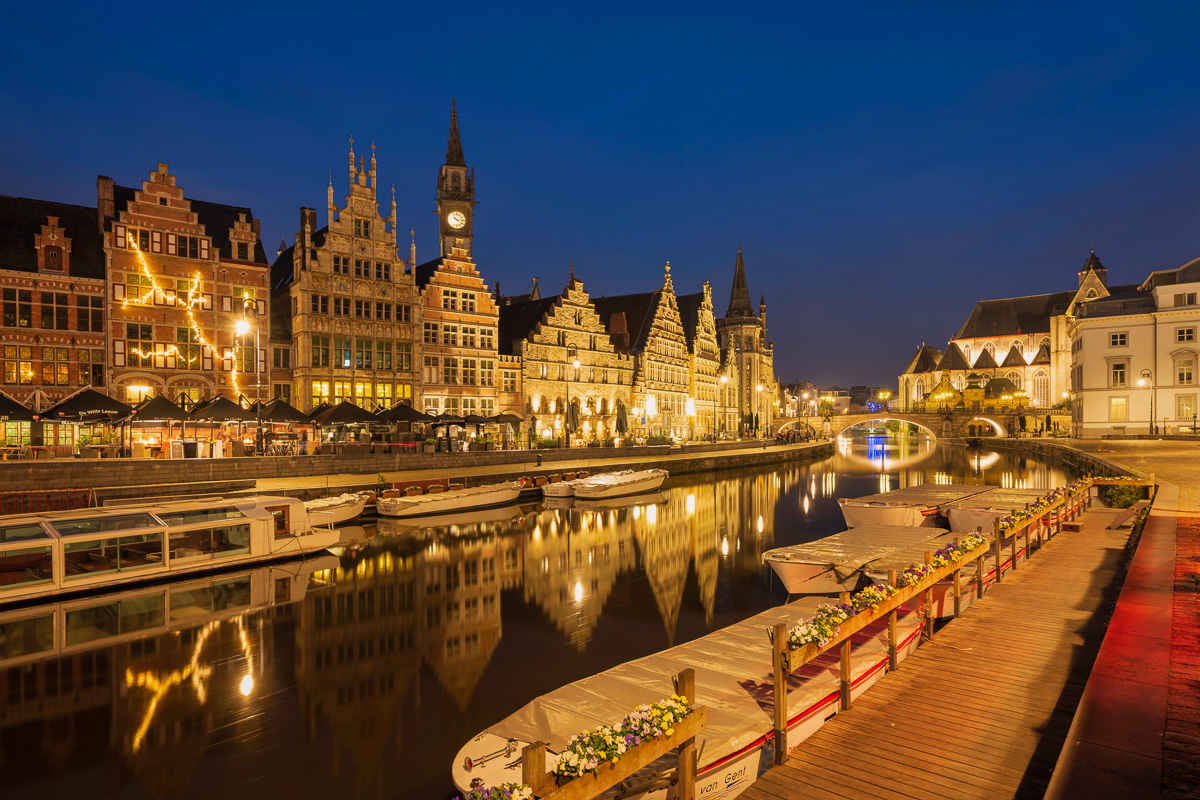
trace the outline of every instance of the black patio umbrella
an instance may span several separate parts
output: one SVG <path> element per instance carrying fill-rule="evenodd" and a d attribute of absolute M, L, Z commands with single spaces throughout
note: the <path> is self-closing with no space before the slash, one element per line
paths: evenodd
<path fill-rule="evenodd" d="M 190 419 L 197 420 L 209 420 L 215 422 L 221 422 L 238 421 L 247 422 L 256 420 L 256 415 L 253 411 L 244 408 L 221 395 L 213 400 L 196 407 L 189 415 Z"/>
<path fill-rule="evenodd" d="M 568 405 L 565 423 L 567 431 L 571 433 L 578 431 L 580 427 L 578 407 L 573 404 Z"/>
<path fill-rule="evenodd" d="M 436 416 L 435 426 L 446 425 L 452 425 L 465 426 L 466 422 L 466 418 L 462 416 L 446 413 Z"/>
<path fill-rule="evenodd" d="M 34 412 L 3 392 L 0 392 L 0 421 L 23 422 L 32 422 L 34 418 Z"/>
<path fill-rule="evenodd" d="M 128 417 L 134 411 L 132 407 L 89 388 L 71 395 L 53 406 L 41 415 L 43 420 L 55 422 L 78 422 L 87 423 L 110 422 Z"/>
<path fill-rule="evenodd" d="M 627 412 L 624 404 L 619 402 L 617 407 L 616 420 L 615 425 L 619 434 L 623 435 L 627 433 L 628 429 L 628 425 Z"/>
<path fill-rule="evenodd" d="M 504 413 L 488 418 L 488 421 L 499 424 L 518 425 L 523 422 L 523 418 L 514 414 L 508 413 Z"/>
<path fill-rule="evenodd" d="M 378 416 L 348 401 L 343 401 L 312 416 L 312 422 L 322 426 L 374 423 L 380 421 Z"/>
<path fill-rule="evenodd" d="M 426 423 L 435 421 L 437 417 L 426 414 L 408 405 L 400 404 L 386 410 L 382 412 L 378 415 L 381 421 L 389 423 L 410 422 L 419 422 Z"/>
<path fill-rule="evenodd" d="M 172 422 L 177 421 L 182 422 L 190 419 L 189 414 L 173 402 L 160 394 L 142 401 L 133 410 L 130 421 L 135 423 L 139 422 L 162 421 Z"/>
<path fill-rule="evenodd" d="M 306 424 L 312 424 L 312 419 L 307 415 L 292 406 L 282 399 L 276 399 L 263 405 L 261 411 L 263 422 L 281 424 L 289 423 Z"/>

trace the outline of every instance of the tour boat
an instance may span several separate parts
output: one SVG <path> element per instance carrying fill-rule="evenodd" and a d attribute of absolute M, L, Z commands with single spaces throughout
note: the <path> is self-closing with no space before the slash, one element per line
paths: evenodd
<path fill-rule="evenodd" d="M 657 490 L 668 475 L 667 470 L 657 469 L 649 469 L 625 474 L 617 473 L 603 474 L 587 478 L 573 487 L 574 495 L 578 500 L 595 500 L 622 497 Z"/>
<path fill-rule="evenodd" d="M 377 501 L 377 511 L 380 516 L 404 518 L 473 510 L 507 505 L 516 501 L 525 485 L 525 478 L 516 481 L 452 490 L 431 494 L 392 498 L 382 498 Z"/>
<path fill-rule="evenodd" d="M 947 531 L 923 527 L 891 525 L 869 525 L 855 528 L 810 542 L 766 551 L 761 560 L 771 567 L 789 594 L 826 594 L 857 590 L 871 581 L 865 574 L 875 563 L 897 551 L 909 552 L 922 548 L 935 551 L 947 543 L 942 537 Z M 917 562 L 922 561 L 918 552 Z"/>
<path fill-rule="evenodd" d="M 339 566 L 336 556 L 325 554 L 242 570 L 139 587 L 123 587 L 66 600 L 27 603 L 0 611 L 0 629 L 5 632 L 4 648 L 0 648 L 0 670 L 48 657 L 72 655 L 83 651 L 106 648 L 134 639 L 231 621 L 265 607 L 302 601 L 318 576 Z"/>
<path fill-rule="evenodd" d="M 616 472 L 593 475 L 585 477 L 545 484 L 541 488 L 545 497 L 572 497 L 575 493 L 575 487 L 588 482 L 604 480 L 613 480 L 632 474 L 634 470 L 625 470 Z"/>
<path fill-rule="evenodd" d="M 70 593 L 209 570 L 234 567 L 324 550 L 337 543 L 338 533 L 327 527 L 314 527 L 301 500 L 288 497 L 252 496 L 225 499 L 209 498 L 129 504 L 120 506 L 46 512 L 0 517 L 0 603 Z"/>
<path fill-rule="evenodd" d="M 695 667 L 695 704 L 709 707 L 707 726 L 697 737 L 696 800 L 724 800 L 740 794 L 774 763 L 772 649 L 764 631 L 781 622 L 790 625 L 811 617 L 823 600 L 808 597 L 767 611 L 693 641 L 612 668 L 539 697 L 470 740 L 459 750 L 451 769 L 458 791 L 519 781 L 520 772 L 509 768 L 521 757 L 522 747 L 532 742 L 547 742 L 546 767 L 552 768 L 572 735 L 618 722 L 640 704 L 657 702 L 673 693 L 671 678 L 684 667 Z M 793 748 L 809 737 L 840 710 L 839 650 L 835 647 L 790 674 L 787 693 L 788 745 Z M 884 617 L 852 636 L 851 699 L 858 697 L 888 671 L 887 622 Z M 675 797 L 673 756 L 668 755 L 623 783 L 622 799 L 663 800 Z M 902 609 L 897 622 L 897 659 L 903 659 L 916 645 L 921 625 L 917 615 Z"/>
<path fill-rule="evenodd" d="M 310 516 L 317 522 L 323 525 L 327 524 L 336 526 L 352 520 L 361 515 L 366 505 L 370 493 L 361 492 L 357 493 L 347 493 L 336 496 L 305 501 L 304 505 Z"/>
<path fill-rule="evenodd" d="M 886 525 L 938 527 L 942 517 L 953 504 L 994 488 L 986 486 L 924 484 L 859 498 L 842 498 L 838 500 L 847 527 L 853 528 L 869 525 Z"/>

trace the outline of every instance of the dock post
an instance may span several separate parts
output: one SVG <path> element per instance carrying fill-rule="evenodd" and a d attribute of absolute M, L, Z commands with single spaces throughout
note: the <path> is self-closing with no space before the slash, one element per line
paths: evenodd
<path fill-rule="evenodd" d="M 840 688 L 841 700 L 840 707 L 843 711 L 851 709 L 851 637 L 846 637 L 840 645 Z M 849 604 L 849 592 L 841 592 L 839 602 L 842 604 Z"/>
<path fill-rule="evenodd" d="M 926 641 L 931 641 L 933 633 L 933 622 L 935 615 L 933 604 L 933 589 L 932 586 L 926 588 L 924 595 L 925 620 L 922 625 L 922 638 Z M 924 562 L 926 566 L 932 567 L 933 559 L 933 552 L 928 550 L 924 552 Z"/>
<path fill-rule="evenodd" d="M 897 649 L 897 629 L 898 609 L 893 609 L 888 616 L 888 647 L 889 669 L 894 671 L 898 668 Z M 897 583 L 897 571 L 891 568 L 888 572 L 888 584 L 894 588 Z"/>
<path fill-rule="evenodd" d="M 540 794 L 550 784 L 549 775 L 545 766 L 547 744 L 543 742 L 536 742 L 523 747 L 521 760 L 522 768 L 522 782 L 531 787 L 535 795 Z"/>
<path fill-rule="evenodd" d="M 976 570 L 976 600 L 980 599 L 984 596 L 985 578 L 984 574 L 986 565 L 985 561 L 986 553 L 981 553 L 975 558 Z M 976 532 L 982 539 L 982 528 L 977 526 Z"/>
<path fill-rule="evenodd" d="M 1010 549 L 1012 563 L 1010 568 L 1014 571 L 1017 567 L 1017 560 L 1019 540 L 1019 533 L 1015 529 L 1012 533 Z M 1028 531 L 1028 525 L 1026 524 L 1024 530 Z"/>
<path fill-rule="evenodd" d="M 697 756 L 695 738 L 693 737 L 680 745 L 678 753 L 677 778 L 679 797 L 684 798 L 695 798 L 695 783 L 697 767 Z M 681 671 L 674 680 L 676 694 L 682 696 L 687 700 L 689 707 L 694 707 L 695 701 L 695 674 L 693 669 L 689 668 Z"/>
<path fill-rule="evenodd" d="M 996 569 L 995 583 L 999 583 L 1002 578 L 1002 544 L 1003 538 L 1001 532 L 999 516 L 994 520 L 995 550 L 995 571 Z"/>
<path fill-rule="evenodd" d="M 955 619 L 961 614 L 961 578 L 962 570 L 961 565 L 962 563 L 960 559 L 959 565 L 953 573 L 953 583 L 952 587 L 953 595 L 953 615 Z M 954 543 L 956 550 L 960 543 L 960 539 L 955 538 Z"/>
<path fill-rule="evenodd" d="M 1061 533 L 1062 520 L 1066 507 L 1066 498 L 1064 497 L 1056 511 L 1054 518 L 1054 537 Z"/>
<path fill-rule="evenodd" d="M 788 750 L 787 745 L 787 692 L 785 660 L 787 646 L 787 624 L 779 623 L 773 627 L 772 644 L 773 652 L 772 656 L 774 691 L 774 709 L 773 720 L 775 744 L 775 765 L 781 765 L 785 762 Z"/>

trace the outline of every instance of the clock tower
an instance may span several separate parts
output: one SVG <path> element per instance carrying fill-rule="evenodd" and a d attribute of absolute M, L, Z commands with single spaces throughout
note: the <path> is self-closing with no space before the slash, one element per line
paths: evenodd
<path fill-rule="evenodd" d="M 455 248 L 466 250 L 466 256 L 471 257 L 471 246 L 473 231 L 473 211 L 475 204 L 474 179 L 473 170 L 466 166 L 460 137 L 455 103 L 452 99 L 452 110 L 445 163 L 440 168 L 437 186 L 437 212 L 439 221 L 441 256 L 451 256 Z"/>

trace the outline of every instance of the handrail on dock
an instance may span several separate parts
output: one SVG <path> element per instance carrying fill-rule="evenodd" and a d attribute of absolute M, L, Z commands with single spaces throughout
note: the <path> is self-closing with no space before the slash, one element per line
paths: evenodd
<path fill-rule="evenodd" d="M 1055 535 L 1061 532 L 1063 520 L 1071 521 L 1091 505 L 1093 485 L 1153 485 L 1153 481 L 1087 478 L 1069 486 L 1053 499 L 1026 506 L 1027 513 L 1006 523 L 997 517 L 991 537 L 992 541 L 979 546 L 959 559 L 941 567 L 932 567 L 933 551 L 925 551 L 924 562 L 932 570 L 920 580 L 898 590 L 871 610 L 857 613 L 840 624 L 836 635 L 823 642 L 811 642 L 795 648 L 788 640 L 788 624 L 780 623 L 767 630 L 773 651 L 775 764 L 784 764 L 787 754 L 787 676 L 830 649 L 840 648 L 840 710 L 849 710 L 851 698 L 851 639 L 855 633 L 880 620 L 887 618 L 889 670 L 897 670 L 897 622 L 899 609 L 914 597 L 923 594 L 926 612 L 925 639 L 933 634 L 932 596 L 934 584 L 949 577 L 953 580 L 954 618 L 961 613 L 962 567 L 978 561 L 975 578 L 977 598 L 983 598 L 985 585 L 984 559 L 990 554 L 995 554 L 995 581 L 1000 582 L 1003 570 L 1002 545 L 1007 538 L 1012 540 L 1010 570 L 1017 568 L 1017 536 L 1025 534 L 1025 559 L 1031 556 L 1029 544 L 1031 528 L 1039 542 L 1050 539 L 1052 521 Z M 897 587 L 897 571 L 888 570 L 889 586 Z M 842 592 L 839 603 L 850 603 L 849 592 Z M 977 529 L 976 535 L 983 536 L 983 532 Z"/>

